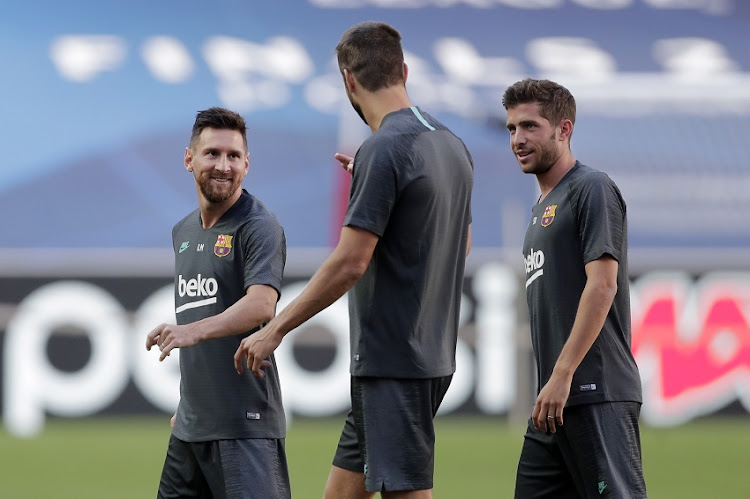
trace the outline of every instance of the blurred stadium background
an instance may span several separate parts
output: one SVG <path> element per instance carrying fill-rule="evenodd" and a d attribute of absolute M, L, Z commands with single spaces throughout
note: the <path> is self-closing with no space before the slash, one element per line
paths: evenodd
<path fill-rule="evenodd" d="M 468 260 L 457 374 L 439 419 L 456 443 L 444 473 L 479 483 L 482 491 L 462 496 L 445 484 L 443 497 L 508 497 L 534 384 L 521 277 L 521 244 L 529 210 L 538 195 L 534 178 L 524 176 L 510 153 L 500 98 L 506 86 L 526 76 L 551 78 L 567 86 L 578 99 L 578 118 L 572 144 L 577 159 L 608 172 L 617 181 L 629 203 L 634 350 L 644 378 L 644 457 L 653 497 L 750 497 L 750 486 L 728 450 L 750 427 L 750 222 L 750 3 L 738 0 L 339 0 L 120 2 L 7 2 L 0 20 L 3 165 L 0 170 L 0 317 L 1 497 L 79 497 L 107 480 L 69 471 L 78 463 L 86 471 L 105 451 L 89 441 L 123 445 L 115 436 L 158 438 L 156 445 L 140 446 L 128 461 L 104 460 L 114 472 L 128 474 L 135 463 L 151 463 L 146 475 L 133 468 L 132 483 L 143 484 L 119 497 L 141 497 L 154 489 L 167 438 L 158 423 L 174 409 L 178 398 L 176 355 L 163 364 L 143 348 L 145 334 L 158 322 L 173 321 L 171 226 L 196 205 L 192 179 L 181 163 L 196 110 L 219 104 L 242 112 L 250 126 L 251 171 L 244 185 L 278 214 L 290 244 L 282 306 L 295 296 L 336 242 L 348 190 L 347 179 L 332 159 L 335 151 L 352 153 L 369 133 L 346 101 L 332 51 L 343 30 L 362 20 L 383 20 L 400 29 L 411 70 L 407 87 L 414 103 L 435 114 L 463 138 L 474 157 L 473 250 Z M 309 483 L 299 474 L 295 497 L 318 497 L 339 427 L 327 423 L 348 407 L 348 322 L 345 297 L 292 335 L 277 352 L 290 422 L 290 455 L 301 468 L 323 459 L 322 474 Z M 494 444 L 482 460 L 491 470 L 455 468 L 485 440 Z M 322 433 L 327 435 L 322 454 L 307 455 L 292 443 Z M 679 489 L 692 470 L 710 485 Z M 11 488 L 11 484 L 28 475 L 25 488 Z M 668 473 L 678 465 L 688 474 Z"/>

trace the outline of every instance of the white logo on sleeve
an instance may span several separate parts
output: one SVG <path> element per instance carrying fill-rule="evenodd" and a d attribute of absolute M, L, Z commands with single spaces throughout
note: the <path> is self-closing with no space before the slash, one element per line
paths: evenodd
<path fill-rule="evenodd" d="M 540 250 L 534 251 L 532 247 L 528 256 L 524 256 L 524 261 L 527 278 L 526 283 L 526 288 L 535 280 L 543 274 L 543 266 L 545 262 L 545 258 L 544 253 Z"/>
<path fill-rule="evenodd" d="M 178 294 L 182 299 L 186 296 L 193 298 L 200 298 L 197 300 L 187 302 L 176 308 L 175 312 L 179 313 L 185 310 L 213 304 L 217 301 L 216 295 L 218 292 L 218 283 L 216 279 L 211 277 L 205 278 L 199 273 L 196 278 L 187 280 L 180 274 L 178 277 Z"/>

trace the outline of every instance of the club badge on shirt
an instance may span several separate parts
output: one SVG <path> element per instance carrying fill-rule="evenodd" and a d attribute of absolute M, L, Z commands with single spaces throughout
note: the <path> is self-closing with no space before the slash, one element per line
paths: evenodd
<path fill-rule="evenodd" d="M 232 249 L 232 242 L 233 236 L 229 235 L 220 234 L 217 239 L 217 241 L 214 246 L 214 254 L 219 257 L 223 257 L 228 256 Z"/>
<path fill-rule="evenodd" d="M 555 215 L 557 205 L 550 205 L 546 207 L 541 220 L 541 224 L 544 228 L 548 226 L 553 222 Z"/>

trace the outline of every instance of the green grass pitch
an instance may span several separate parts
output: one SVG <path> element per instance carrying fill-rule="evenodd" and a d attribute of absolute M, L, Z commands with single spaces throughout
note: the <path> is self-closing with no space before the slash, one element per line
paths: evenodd
<path fill-rule="evenodd" d="M 32 439 L 15 439 L 0 429 L 0 498 L 7 499 L 119 499 L 149 498 L 155 496 L 169 433 L 168 416 L 161 418 L 101 418 L 78 420 L 51 420 L 40 437 Z M 672 428 L 642 428 L 644 468 L 650 497 L 657 499 L 737 499 L 750 497 L 750 457 L 750 417 L 707 419 Z M 439 499 L 512 498 L 516 463 L 522 441 L 523 427 L 508 424 L 505 419 L 484 417 L 463 418 L 452 416 L 437 418 L 437 450 L 434 496 Z M 343 418 L 318 420 L 295 419 L 290 426 L 287 445 L 293 495 L 294 499 L 317 499 L 321 497 Z"/>

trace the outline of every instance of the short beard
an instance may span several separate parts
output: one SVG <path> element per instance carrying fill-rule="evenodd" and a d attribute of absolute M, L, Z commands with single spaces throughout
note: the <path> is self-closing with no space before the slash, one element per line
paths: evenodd
<path fill-rule="evenodd" d="M 347 92 L 346 92 L 352 106 L 357 113 L 365 124 L 369 126 L 369 124 L 365 118 L 361 106 L 357 103 L 354 100 L 352 96 L 347 89 Z"/>
<path fill-rule="evenodd" d="M 536 162 L 527 169 L 523 170 L 524 173 L 537 175 L 547 173 L 554 165 L 560 157 L 554 144 L 555 134 L 550 137 L 550 140 L 539 149 L 537 149 L 538 158 Z"/>
<path fill-rule="evenodd" d="M 202 195 L 211 203 L 221 203 L 226 201 L 232 197 L 237 191 L 241 187 L 242 181 L 240 178 L 232 177 L 231 186 L 228 190 L 223 189 L 219 190 L 214 188 L 211 183 L 211 176 L 205 176 L 195 180 L 197 180 Z"/>

